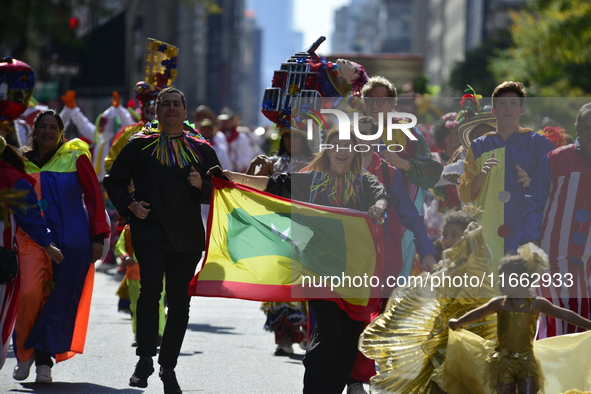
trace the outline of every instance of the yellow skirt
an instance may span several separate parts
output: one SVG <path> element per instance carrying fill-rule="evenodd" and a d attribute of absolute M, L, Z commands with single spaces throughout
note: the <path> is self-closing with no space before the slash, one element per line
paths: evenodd
<path fill-rule="evenodd" d="M 591 331 L 583 333 L 566 335 L 549 338 L 534 342 L 534 354 L 541 367 L 541 378 L 546 380 L 546 386 L 540 388 L 540 392 L 545 391 L 549 393 L 565 393 L 571 390 L 578 390 L 586 392 L 591 390 L 591 359 L 589 355 L 591 351 Z M 447 394 L 462 394 L 466 393 L 481 394 L 488 394 L 492 392 L 487 381 L 486 372 L 489 368 L 491 356 L 495 353 L 493 341 L 487 341 L 475 334 L 465 330 L 449 331 L 448 336 L 448 343 L 445 362 L 435 370 L 432 378 Z"/>

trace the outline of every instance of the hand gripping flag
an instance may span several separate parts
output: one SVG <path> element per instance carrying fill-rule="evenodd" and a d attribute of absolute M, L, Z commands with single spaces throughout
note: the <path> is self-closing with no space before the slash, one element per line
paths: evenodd
<path fill-rule="evenodd" d="M 382 227 L 369 218 L 367 213 L 349 209 L 322 206 L 290 200 L 218 178 L 213 178 L 215 189 L 213 193 L 208 223 L 209 238 L 203 266 L 189 286 L 189 294 L 195 296 L 237 298 L 249 300 L 287 302 L 314 299 L 330 299 L 336 302 L 354 319 L 367 320 L 379 303 L 383 239 Z"/>

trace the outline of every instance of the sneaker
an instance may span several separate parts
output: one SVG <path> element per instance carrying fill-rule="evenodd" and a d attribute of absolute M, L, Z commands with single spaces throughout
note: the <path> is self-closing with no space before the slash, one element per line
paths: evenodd
<path fill-rule="evenodd" d="M 142 356 L 136 365 L 135 370 L 129 381 L 129 385 L 133 387 L 146 388 L 148 385 L 148 379 L 154 371 L 152 358 L 143 358 Z"/>
<path fill-rule="evenodd" d="M 25 380 L 29 375 L 30 369 L 34 361 L 34 356 L 28 360 L 23 362 L 19 362 L 15 368 L 13 372 L 13 378 L 16 380 L 20 380 L 18 381 Z"/>
<path fill-rule="evenodd" d="M 288 344 L 290 345 L 286 345 L 282 346 L 278 345 L 275 351 L 274 355 L 277 356 L 288 356 L 293 354 L 294 352 L 292 346 L 292 344 Z"/>
<path fill-rule="evenodd" d="M 352 383 L 347 385 L 347 394 L 367 394 L 367 393 L 364 388 L 363 383 L 359 382 L 355 382 L 357 383 Z"/>
<path fill-rule="evenodd" d="M 136 347 L 138 346 L 137 339 L 135 336 L 134 338 L 131 345 L 132 347 Z"/>
<path fill-rule="evenodd" d="M 161 367 L 160 369 L 159 376 L 164 386 L 164 394 L 182 394 L 182 391 L 180 387 L 176 378 L 175 370 L 166 370 Z"/>
<path fill-rule="evenodd" d="M 36 366 L 36 383 L 52 383 L 51 368 L 50 366 L 46 365 Z"/>

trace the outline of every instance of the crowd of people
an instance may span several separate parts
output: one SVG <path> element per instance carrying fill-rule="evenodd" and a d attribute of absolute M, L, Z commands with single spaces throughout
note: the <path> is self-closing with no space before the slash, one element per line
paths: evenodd
<path fill-rule="evenodd" d="M 566 130 L 539 132 L 520 126 L 527 93 L 520 82 L 504 81 L 492 93 L 492 108 L 480 108 L 476 95 L 469 98 L 474 107 L 442 115 L 432 128 L 432 135 L 424 135 L 417 126 L 395 133 L 391 141 L 379 136 L 384 115 L 396 111 L 397 88 L 385 77 L 367 77 L 359 88 L 360 116 L 350 126 L 350 139 L 343 140 L 338 126 L 324 130 L 323 143 L 331 147 L 314 153 L 305 126 L 294 119 L 277 121 L 278 148 L 267 153 L 261 139 L 239 123 L 239 117 L 227 108 L 217 115 L 203 104 L 190 114 L 183 92 L 171 86 L 154 86 L 142 80 L 136 87 L 140 115 L 136 119 L 120 105 L 118 94 L 96 124 L 88 121 L 76 103 L 74 91 L 62 96 L 65 106 L 61 113 L 48 109 L 39 112 L 31 126 L 30 139 L 21 142 L 10 122 L 2 123 L 0 145 L 0 184 L 3 191 L 22 190 L 27 208 L 6 211 L 1 247 L 18 251 L 19 273 L 13 280 L 0 285 L 2 313 L 0 367 L 4 362 L 11 336 L 17 363 L 12 377 L 25 381 L 34 362 L 37 382 L 50 383 L 53 360 L 63 361 L 83 351 L 96 261 L 109 254 L 111 240 L 124 267 L 133 317 L 134 344 L 138 360 L 128 385 L 144 389 L 154 371 L 153 357 L 158 355 L 159 373 L 166 394 L 182 393 L 175 371 L 188 322 L 190 298 L 187 289 L 207 244 L 207 208 L 214 189 L 212 168 L 220 167 L 229 180 L 294 201 L 367 212 L 368 218 L 383 223 L 383 277 L 474 276 L 491 278 L 488 288 L 442 287 L 428 294 L 422 286 L 384 286 L 379 296 L 368 302 L 361 321 L 332 299 L 285 302 L 270 299 L 261 306 L 266 316 L 265 328 L 275 333 L 275 356 L 292 355 L 294 343 L 305 348 L 303 393 L 365 393 L 364 382 L 377 392 L 459 392 L 465 369 L 453 349 L 471 338 L 448 331 L 464 327 L 486 340 L 498 339 L 493 349 L 485 342 L 477 358 L 483 373 L 469 378 L 480 382 L 477 390 L 466 392 L 535 393 L 544 391 L 544 359 L 536 360 L 534 341 L 591 329 L 589 295 L 591 196 L 591 102 L 581 107 L 574 122 L 576 139 L 566 146 Z M 558 275 L 563 282 L 532 291 L 529 281 L 508 282 L 511 275 Z M 422 363 L 414 374 L 397 367 L 412 359 Z M 87 140 L 65 137 L 69 123 Z M 351 148 L 362 143 L 376 148 L 362 152 Z M 403 149 L 396 152 L 384 148 L 390 141 Z"/>

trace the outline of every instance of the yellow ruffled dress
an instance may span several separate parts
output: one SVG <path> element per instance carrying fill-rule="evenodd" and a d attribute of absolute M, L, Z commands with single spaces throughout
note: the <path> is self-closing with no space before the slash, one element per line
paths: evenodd
<path fill-rule="evenodd" d="M 533 313 L 501 310 L 497 314 L 497 324 L 498 346 L 495 351 L 487 360 L 487 366 L 484 381 L 492 389 L 500 383 L 509 383 L 532 377 L 536 383 L 536 387 L 540 390 L 545 386 L 541 368 L 534 355 L 533 344 L 536 333 L 536 327 L 538 315 Z"/>
<path fill-rule="evenodd" d="M 370 393 L 388 393 L 407 394 L 430 393 L 433 380 L 448 394 L 490 394 L 495 377 L 485 378 L 485 371 L 493 364 L 497 338 L 497 315 L 493 314 L 483 321 L 467 326 L 465 330 L 451 331 L 448 327 L 448 320 L 453 317 L 459 317 L 498 295 L 486 279 L 481 286 L 456 287 L 452 286 L 419 286 L 411 281 L 393 292 L 386 310 L 364 330 L 359 341 L 359 348 L 363 354 L 376 361 L 380 372 L 370 380 Z M 591 394 L 591 331 L 583 333 L 566 335 L 533 342 L 533 351 L 541 366 L 542 374 L 532 358 L 525 368 L 535 371 L 542 389 L 543 375 L 546 382 L 545 391 L 549 394 Z M 469 226 L 465 235 L 453 248 L 444 251 L 443 260 L 431 276 L 438 277 L 445 275 L 453 277 L 474 276 L 489 278 L 489 266 L 491 254 L 482 235 L 482 228 L 473 223 Z M 500 316 L 499 329 L 500 348 L 512 349 L 514 353 L 528 353 L 534 336 L 536 315 L 525 313 L 511 317 L 511 313 L 506 316 Z M 512 335 L 513 329 L 522 332 L 521 325 L 526 325 L 527 336 L 522 337 Z M 419 276 L 425 280 L 428 274 L 424 273 Z"/>
<path fill-rule="evenodd" d="M 375 360 L 379 367 L 379 373 L 370 380 L 371 393 L 430 393 L 432 371 L 444 361 L 448 338 L 448 320 L 454 316 L 458 317 L 483 304 L 496 295 L 491 285 L 489 269 L 492 258 L 482 234 L 482 227 L 475 223 L 471 223 L 462 239 L 452 248 L 444 251 L 442 261 L 432 274 L 422 273 L 419 277 L 410 278 L 406 286 L 400 287 L 393 292 L 386 310 L 363 331 L 359 343 L 359 349 L 367 357 Z M 493 339 L 496 335 L 496 316 L 492 315 L 487 320 L 469 326 L 468 329 L 487 339 Z M 452 281 L 443 280 L 444 277 L 452 278 L 477 277 L 482 281 L 476 286 L 455 286 Z"/>
<path fill-rule="evenodd" d="M 525 362 L 519 359 L 520 368 L 533 371 L 538 376 L 540 392 L 551 394 L 567 393 L 572 394 L 591 394 L 591 331 L 582 333 L 572 334 L 549 338 L 533 342 L 533 353 L 537 361 L 530 359 Z M 489 373 L 487 378 L 487 371 L 493 371 L 490 367 L 496 364 L 498 372 L 502 370 L 501 360 L 505 357 L 499 357 L 495 361 L 492 356 L 499 353 L 496 349 L 500 349 L 495 343 L 465 330 L 449 331 L 449 336 L 445 363 L 434 371 L 433 378 L 447 394 L 487 394 L 494 393 L 490 386 L 494 381 L 494 374 Z M 510 323 L 500 323 L 499 327 L 509 325 L 502 329 L 506 333 L 500 334 L 499 338 L 506 336 L 509 341 L 506 346 L 511 346 L 515 341 L 516 349 L 525 350 L 519 353 L 528 353 L 524 338 L 510 333 L 511 324 L 528 324 L 523 321 L 519 323 L 515 321 Z M 541 372 L 535 367 L 534 363 L 538 363 Z M 528 316 L 520 316 L 524 320 L 528 320 Z"/>

